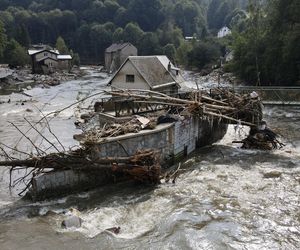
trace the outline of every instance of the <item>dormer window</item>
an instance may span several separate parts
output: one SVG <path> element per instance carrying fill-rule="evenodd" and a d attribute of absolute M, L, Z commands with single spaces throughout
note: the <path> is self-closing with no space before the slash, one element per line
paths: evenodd
<path fill-rule="evenodd" d="M 134 76 L 135 75 L 126 75 L 126 82 L 129 82 L 133 83 L 135 79 Z"/>
<path fill-rule="evenodd" d="M 46 52 L 45 51 L 44 56 L 48 56 L 48 53 Z"/>

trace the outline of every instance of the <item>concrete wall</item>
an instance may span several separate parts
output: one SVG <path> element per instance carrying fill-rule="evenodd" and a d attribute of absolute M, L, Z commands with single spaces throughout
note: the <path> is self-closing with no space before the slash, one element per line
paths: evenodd
<path fill-rule="evenodd" d="M 33 200 L 40 200 L 51 197 L 56 197 L 64 195 L 68 193 L 72 193 L 81 191 L 85 191 L 91 188 L 97 187 L 100 183 L 102 185 L 110 182 L 113 180 L 104 172 L 95 174 L 90 172 L 91 173 L 78 172 L 71 170 L 66 170 L 64 171 L 54 172 L 50 172 L 34 178 L 33 179 L 32 187 L 26 195 Z"/>
<path fill-rule="evenodd" d="M 153 130 L 146 134 L 140 135 L 136 134 L 132 134 L 132 137 L 117 138 L 117 140 L 104 143 L 94 146 L 93 151 L 92 158 L 94 159 L 112 156 L 119 157 L 124 157 L 135 154 L 137 150 L 146 149 L 154 149 L 159 151 L 162 157 L 162 163 L 167 160 L 173 156 L 174 144 L 174 126 L 169 127 L 169 128 L 158 131 Z"/>
<path fill-rule="evenodd" d="M 119 68 L 129 56 L 137 56 L 137 48 L 134 46 L 130 44 L 120 50 L 112 52 L 106 52 L 105 55 L 105 67 L 108 71 L 112 69 L 111 66 L 114 61 L 114 70 L 118 70 Z"/>
<path fill-rule="evenodd" d="M 198 123 L 197 118 L 194 118 L 190 117 L 182 121 L 179 121 L 175 123 L 174 135 L 175 139 L 174 148 L 174 154 L 175 156 L 186 155 L 190 153 L 195 150 L 196 146 L 196 142 L 198 138 Z"/>
<path fill-rule="evenodd" d="M 158 129 L 145 132 L 142 134 L 132 134 L 114 138 L 109 141 L 96 145 L 92 149 L 91 159 L 95 159 L 105 157 L 119 157 L 133 155 L 137 150 L 144 149 L 155 149 L 159 151 L 161 155 L 161 163 L 165 166 L 169 166 L 176 160 L 194 151 L 198 147 L 209 145 L 221 139 L 225 135 L 227 128 L 227 124 L 218 123 L 218 121 L 203 121 L 196 117 L 186 117 L 186 119 L 178 121 L 174 124 L 169 124 L 159 125 Z M 70 170 L 50 173 L 34 178 L 32 190 L 28 193 L 30 197 L 36 200 L 43 199 L 46 197 L 57 196 L 67 194 L 72 192 L 81 191 L 91 188 L 109 183 L 113 181 L 109 176 L 104 173 L 95 172 L 94 174 L 89 174 L 82 172 L 77 172 Z"/>
<path fill-rule="evenodd" d="M 119 57 L 120 55 L 120 65 L 119 63 L 118 68 L 120 67 L 129 56 L 136 56 L 138 55 L 137 50 L 138 49 L 134 46 L 130 44 L 128 45 L 124 48 L 121 51 Z"/>
<path fill-rule="evenodd" d="M 68 70 L 68 72 L 71 68 L 71 60 L 58 60 L 58 64 L 57 66 L 59 70 Z"/>
<path fill-rule="evenodd" d="M 115 52 L 106 52 L 105 55 L 105 69 L 108 71 L 110 71 L 111 64 L 114 56 L 115 54 Z"/>

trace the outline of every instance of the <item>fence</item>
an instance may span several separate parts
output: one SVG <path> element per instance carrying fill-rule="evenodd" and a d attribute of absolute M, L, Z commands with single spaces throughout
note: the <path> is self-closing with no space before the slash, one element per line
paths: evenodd
<path fill-rule="evenodd" d="M 263 101 L 264 104 L 279 105 L 300 105 L 300 87 L 296 87 L 276 86 L 277 87 L 269 86 L 258 87 L 250 86 L 242 86 L 238 87 L 234 87 L 236 91 L 242 93 L 250 93 L 253 91 L 257 92 Z"/>

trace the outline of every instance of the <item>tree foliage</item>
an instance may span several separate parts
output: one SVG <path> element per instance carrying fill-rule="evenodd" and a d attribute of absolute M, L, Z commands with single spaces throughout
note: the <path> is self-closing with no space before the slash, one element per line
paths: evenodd
<path fill-rule="evenodd" d="M 214 63 L 218 61 L 221 55 L 221 52 L 220 45 L 211 41 L 206 41 L 204 42 L 200 41 L 202 42 L 197 42 L 194 46 L 188 53 L 188 57 L 190 58 L 189 62 L 189 66 L 196 67 L 199 69 L 202 69 L 207 65 Z"/>
<path fill-rule="evenodd" d="M 248 83 L 270 85 L 268 84 L 285 85 L 290 85 L 299 84 L 300 70 L 300 2 L 296 0 L 273 0 L 269 2 L 268 8 L 264 9 L 252 0 L 249 10 L 249 17 L 247 20 L 247 27 L 245 32 L 236 35 L 235 44 L 234 43 L 235 58 L 233 66 L 235 72 L 239 74 L 241 78 L 245 79 Z"/>
<path fill-rule="evenodd" d="M 6 46 L 6 42 L 7 40 L 5 32 L 3 25 L 3 24 L 0 20 L 0 59 L 2 58 L 4 50 Z"/>
<path fill-rule="evenodd" d="M 59 36 L 56 41 L 56 42 L 55 46 L 58 51 L 62 54 L 69 54 L 69 50 L 65 43 L 64 39 L 60 36 Z"/>
<path fill-rule="evenodd" d="M 196 34 L 200 37 L 207 32 L 205 16 L 205 1 L 185 0 L 174 1 L 170 0 L 77 0 L 57 0 L 53 1 L 47 0 L 0 0 L 0 20 L 3 22 L 7 37 L 13 38 L 24 47 L 28 47 L 31 44 L 36 44 L 43 43 L 55 46 L 59 36 L 63 39 L 68 48 L 79 53 L 82 61 L 91 63 L 104 61 L 104 50 L 110 43 L 123 41 L 132 43 L 136 46 L 142 54 L 163 53 L 163 48 L 168 44 L 174 44 L 176 49 L 181 45 L 184 36 L 190 36 Z"/>
<path fill-rule="evenodd" d="M 16 40 L 12 39 L 8 41 L 4 54 L 4 59 L 2 59 L 12 67 L 23 66 L 29 62 L 29 58 L 26 51 Z"/>

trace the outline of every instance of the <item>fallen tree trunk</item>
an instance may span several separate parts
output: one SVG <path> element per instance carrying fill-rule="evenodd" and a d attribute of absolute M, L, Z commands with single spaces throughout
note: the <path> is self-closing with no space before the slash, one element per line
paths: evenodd
<path fill-rule="evenodd" d="M 127 157 L 108 157 L 104 158 L 90 159 L 89 149 L 85 150 L 81 149 L 76 151 L 72 151 L 67 154 L 65 153 L 54 153 L 44 156 L 36 157 L 23 160 L 12 160 L 0 161 L 0 166 L 10 166 L 11 168 L 10 175 L 13 170 L 23 168 L 31 168 L 30 172 L 23 177 L 19 178 L 18 183 L 22 180 L 25 180 L 29 175 L 37 176 L 48 172 L 70 170 L 77 171 L 81 171 L 86 173 L 91 172 L 104 172 L 110 176 L 112 176 L 116 173 L 129 179 L 152 184 L 156 184 L 160 182 L 161 174 L 161 167 L 159 163 L 159 155 L 157 151 L 148 149 L 137 151 L 134 155 Z M 21 193 L 28 189 L 31 185 L 32 179 L 27 184 L 25 188 Z"/>

